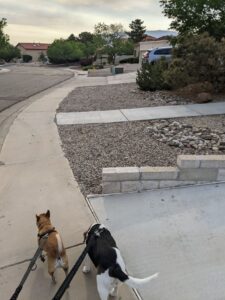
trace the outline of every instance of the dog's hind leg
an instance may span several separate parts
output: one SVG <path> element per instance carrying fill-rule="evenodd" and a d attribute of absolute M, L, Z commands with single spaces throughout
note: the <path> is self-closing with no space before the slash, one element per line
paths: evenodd
<path fill-rule="evenodd" d="M 109 296 L 116 297 L 117 297 L 118 292 L 118 288 L 119 282 L 117 279 L 114 279 L 111 286 L 111 290 L 109 294 L 111 295 Z"/>
<path fill-rule="evenodd" d="M 91 265 L 91 261 L 88 254 L 87 254 L 84 260 L 84 264 L 83 269 L 82 268 L 83 273 L 87 273 L 90 272 L 91 268 L 90 265 Z"/>
<path fill-rule="evenodd" d="M 68 261 L 68 257 L 67 257 L 66 253 L 61 257 L 63 262 L 63 266 L 62 267 L 64 271 L 66 276 L 67 276 L 69 267 Z"/>
<path fill-rule="evenodd" d="M 50 256 L 48 256 L 48 272 L 50 275 L 52 279 L 52 281 L 55 285 L 56 281 L 55 276 L 54 277 L 55 267 L 56 259 Z"/>
<path fill-rule="evenodd" d="M 108 272 L 109 271 L 104 271 L 106 272 L 97 275 L 97 289 L 101 300 L 107 300 L 109 295 L 111 285 L 112 281 L 112 278 L 109 277 Z"/>

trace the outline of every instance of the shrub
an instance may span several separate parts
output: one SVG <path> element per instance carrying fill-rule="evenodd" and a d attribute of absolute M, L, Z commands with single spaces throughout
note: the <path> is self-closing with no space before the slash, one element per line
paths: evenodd
<path fill-rule="evenodd" d="M 31 61 L 32 60 L 32 56 L 30 55 L 25 55 L 27 54 L 23 55 L 22 56 L 23 62 L 27 63 Z"/>
<path fill-rule="evenodd" d="M 90 66 L 93 62 L 93 58 L 82 58 L 80 61 L 81 66 Z"/>
<path fill-rule="evenodd" d="M 39 57 L 38 60 L 39 61 L 43 63 L 47 62 L 48 60 L 47 56 L 42 52 Z"/>
<path fill-rule="evenodd" d="M 170 87 L 165 83 L 164 77 L 164 73 L 168 68 L 168 61 L 167 63 L 165 59 L 160 59 L 162 60 L 157 61 L 153 64 L 149 64 L 148 62 L 143 62 L 140 70 L 138 70 L 137 75 L 136 81 L 139 86 L 141 90 L 151 91 L 167 89 Z"/>
<path fill-rule="evenodd" d="M 121 64 L 126 63 L 134 64 L 139 63 L 139 58 L 137 57 L 130 57 L 132 58 L 128 58 L 120 60 L 120 62 Z"/>
<path fill-rule="evenodd" d="M 164 74 L 164 77 L 168 85 L 175 89 L 186 86 L 192 84 L 202 82 L 210 82 L 213 86 L 216 91 L 220 90 L 224 87 L 225 81 L 225 41 L 220 42 L 211 37 L 206 33 L 199 35 L 190 35 L 183 37 L 178 43 L 177 47 L 174 48 L 173 55 L 173 59 L 168 69 Z"/>

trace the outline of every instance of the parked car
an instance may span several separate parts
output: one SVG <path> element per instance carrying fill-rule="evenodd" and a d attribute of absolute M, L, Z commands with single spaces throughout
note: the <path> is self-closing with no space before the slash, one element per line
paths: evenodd
<path fill-rule="evenodd" d="M 169 47 L 163 47 L 150 49 L 145 52 L 143 56 L 143 60 L 150 63 L 153 63 L 163 57 L 165 57 L 166 60 L 170 60 L 172 56 L 172 46 L 167 46 Z"/>

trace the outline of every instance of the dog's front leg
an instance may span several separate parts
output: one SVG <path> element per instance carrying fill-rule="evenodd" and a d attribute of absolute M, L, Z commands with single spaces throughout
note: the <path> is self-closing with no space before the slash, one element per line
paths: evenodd
<path fill-rule="evenodd" d="M 45 262 L 45 254 L 44 256 L 43 251 L 41 251 L 40 256 L 40 260 L 43 262 Z"/>
<path fill-rule="evenodd" d="M 89 255 L 87 254 L 84 260 L 84 265 L 82 270 L 84 274 L 85 272 L 85 274 L 89 272 L 90 272 L 91 268 L 90 264 L 91 266 L 91 261 Z"/>

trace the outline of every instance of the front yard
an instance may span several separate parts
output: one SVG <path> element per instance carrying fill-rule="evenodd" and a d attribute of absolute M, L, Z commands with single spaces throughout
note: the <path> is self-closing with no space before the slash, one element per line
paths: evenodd
<path fill-rule="evenodd" d="M 58 127 L 64 151 L 76 178 L 84 195 L 101 193 L 101 176 L 102 168 L 106 167 L 141 166 L 171 166 L 176 164 L 176 159 L 178 154 L 225 154 L 225 116 L 214 116 L 212 117 L 183 118 L 177 119 L 133 122 L 87 125 L 66 125 Z M 162 105 L 171 105 L 175 101 L 180 103 L 187 100 L 178 98 L 173 94 L 166 92 L 142 92 L 137 89 L 135 84 L 122 84 L 118 85 L 113 85 L 79 88 L 75 89 L 67 98 L 63 100 L 58 111 L 78 111 L 101 110 Z"/>

